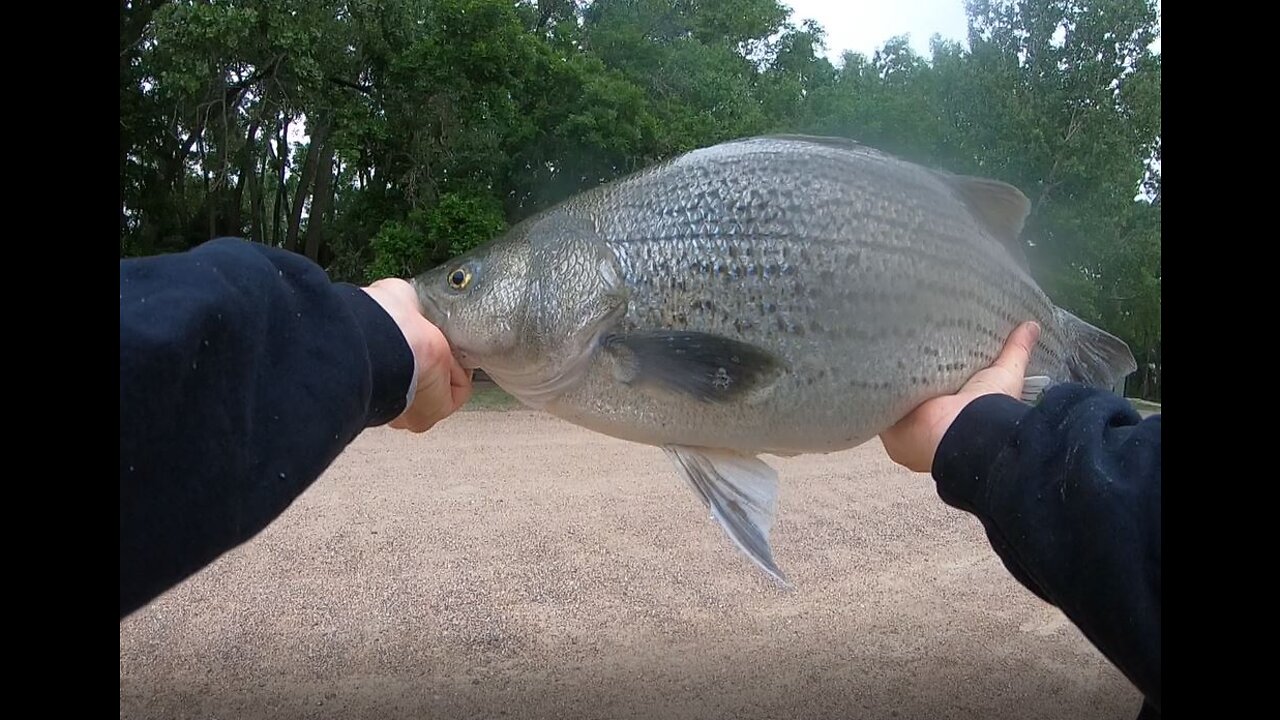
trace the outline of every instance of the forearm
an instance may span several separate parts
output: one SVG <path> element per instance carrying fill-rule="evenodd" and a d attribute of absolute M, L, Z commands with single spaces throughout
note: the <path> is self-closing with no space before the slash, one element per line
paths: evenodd
<path fill-rule="evenodd" d="M 120 572 L 122 617 L 261 530 L 314 481 L 363 428 L 390 421 L 403 410 L 414 369 L 411 351 L 393 320 L 360 288 L 332 283 L 320 268 L 296 254 L 241 241 L 219 240 L 184 253 L 121 262 L 121 379 Z"/>
<path fill-rule="evenodd" d="M 1142 419 L 1124 399 L 1076 385 L 1052 389 L 1034 409 L 1003 395 L 984 396 L 970 404 L 951 426 L 939 447 L 932 471 L 941 497 L 949 504 L 972 513 L 983 522 L 992 545 L 1014 576 L 1044 599 L 1057 606 L 1158 706 L 1160 694 L 1161 545 L 1160 418 Z"/>

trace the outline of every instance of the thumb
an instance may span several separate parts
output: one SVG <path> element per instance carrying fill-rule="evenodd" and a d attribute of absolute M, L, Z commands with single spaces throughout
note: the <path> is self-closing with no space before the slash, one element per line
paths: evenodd
<path fill-rule="evenodd" d="M 1034 322 L 1027 322 L 1018 327 L 1010 336 L 1004 348 L 994 364 L 1005 369 L 1019 377 L 1024 376 L 1030 357 L 1038 340 L 1041 331 L 1039 325 Z"/>
<path fill-rule="evenodd" d="M 984 393 L 995 392 L 1011 395 L 1017 397 L 1021 392 L 1030 358 L 1041 332 L 1039 324 L 1033 322 L 1027 322 L 1018 327 L 1010 336 L 1000 354 L 989 368 L 975 375 L 966 389 L 972 392 Z"/>

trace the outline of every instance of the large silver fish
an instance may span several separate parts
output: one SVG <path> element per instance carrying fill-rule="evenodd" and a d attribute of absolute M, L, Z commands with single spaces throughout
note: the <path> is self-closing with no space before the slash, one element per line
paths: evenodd
<path fill-rule="evenodd" d="M 930 397 L 954 392 L 996 357 L 1017 323 L 1036 319 L 1043 329 L 1028 372 L 1033 391 L 1053 382 L 1074 381 L 1110 388 L 1137 367 L 1124 342 L 1056 307 L 1028 273 L 1019 238 L 1030 205 L 1020 190 L 995 180 L 960 176 L 912 164 L 848 140 L 797 136 L 772 136 L 739 140 L 691 152 L 620 180 L 584 192 L 511 228 L 499 238 L 413 279 L 425 316 L 441 328 L 464 367 L 480 368 L 521 402 L 602 434 L 663 448 L 737 546 L 776 580 L 788 584 L 773 558 L 769 535 L 776 513 L 777 473 L 757 456 L 833 452 L 871 440 Z"/>

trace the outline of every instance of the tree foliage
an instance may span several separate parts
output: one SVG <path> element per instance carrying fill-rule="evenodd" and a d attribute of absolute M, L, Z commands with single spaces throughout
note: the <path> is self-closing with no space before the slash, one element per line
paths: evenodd
<path fill-rule="evenodd" d="M 487 240 L 503 228 L 578 191 L 696 147 L 762 132 L 802 132 L 847 136 L 923 163 L 1004 180 L 1021 188 L 1034 202 L 1026 234 L 1033 272 L 1058 304 L 1121 335 L 1133 347 L 1143 369 L 1129 390 L 1157 398 L 1160 337 L 1160 56 L 1147 50 L 1160 30 L 1151 0 L 970 0 L 968 46 L 934 39 L 929 58 L 917 54 L 905 38 L 891 38 L 869 57 L 849 52 L 835 65 L 824 57 L 824 28 L 794 21 L 784 3 L 770 0 L 122 0 L 120 32 L 120 256 L 183 250 L 215 236 L 237 235 L 307 254 L 338 279 L 358 281 L 416 272 Z"/>

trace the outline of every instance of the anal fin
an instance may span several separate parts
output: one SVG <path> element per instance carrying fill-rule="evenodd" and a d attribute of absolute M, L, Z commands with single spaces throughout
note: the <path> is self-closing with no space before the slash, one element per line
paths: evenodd
<path fill-rule="evenodd" d="M 758 566 L 783 587 L 792 586 L 774 561 L 768 535 L 775 520 L 778 494 L 777 472 L 759 458 L 723 449 L 669 445 L 663 448 L 711 512 L 712 516 L 740 549 Z"/>

